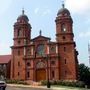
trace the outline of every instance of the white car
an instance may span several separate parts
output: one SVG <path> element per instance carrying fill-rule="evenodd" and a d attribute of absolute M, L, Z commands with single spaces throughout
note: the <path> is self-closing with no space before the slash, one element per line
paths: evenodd
<path fill-rule="evenodd" d="M 0 81 L 0 90 L 5 90 L 6 86 L 7 86 L 5 81 L 1 80 Z"/>

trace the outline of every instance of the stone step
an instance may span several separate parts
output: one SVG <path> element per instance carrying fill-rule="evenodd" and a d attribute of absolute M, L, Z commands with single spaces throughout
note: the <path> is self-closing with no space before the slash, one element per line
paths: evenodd
<path fill-rule="evenodd" d="M 30 80 L 26 80 L 25 82 L 30 85 L 36 86 L 40 86 L 42 84 L 39 82 L 32 81 Z"/>

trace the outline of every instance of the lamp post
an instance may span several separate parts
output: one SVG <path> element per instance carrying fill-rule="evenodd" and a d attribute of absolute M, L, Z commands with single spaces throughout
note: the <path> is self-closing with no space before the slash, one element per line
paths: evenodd
<path fill-rule="evenodd" d="M 47 88 L 50 88 L 51 84 L 50 86 L 49 76 L 49 72 L 48 61 L 48 55 L 46 56 L 47 66 Z"/>
<path fill-rule="evenodd" d="M 43 55 L 42 53 L 42 55 L 45 59 L 47 63 L 47 88 L 50 88 L 51 84 L 50 86 L 49 76 L 49 72 L 48 61 L 48 55 L 43 54 L 45 55 Z"/>

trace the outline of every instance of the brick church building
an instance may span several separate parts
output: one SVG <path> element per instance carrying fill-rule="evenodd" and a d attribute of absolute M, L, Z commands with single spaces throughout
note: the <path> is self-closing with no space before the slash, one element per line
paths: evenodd
<path fill-rule="evenodd" d="M 69 10 L 64 7 L 64 5 L 62 5 L 62 7 L 58 12 L 55 20 L 56 26 L 56 40 L 55 42 L 51 41 L 51 40 L 49 37 L 43 36 L 41 31 L 39 32 L 39 36 L 35 37 L 36 38 L 31 38 L 31 34 L 32 28 L 28 18 L 24 13 L 24 9 L 22 12 L 22 15 L 20 15 L 14 25 L 13 47 L 12 45 L 11 47 L 12 52 L 11 57 L 11 73 L 10 77 L 11 79 L 22 80 L 30 80 L 37 81 L 50 79 L 48 80 L 77 80 L 78 76 L 78 61 L 77 57 L 78 53 L 76 49 L 76 45 L 74 40 L 73 27 L 73 21 L 71 16 Z"/>

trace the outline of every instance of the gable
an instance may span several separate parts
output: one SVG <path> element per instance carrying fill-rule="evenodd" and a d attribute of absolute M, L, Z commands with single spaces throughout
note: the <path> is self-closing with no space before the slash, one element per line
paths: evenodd
<path fill-rule="evenodd" d="M 34 38 L 34 39 L 31 40 L 33 41 L 46 41 L 50 40 L 50 38 L 42 36 L 38 35 L 40 36 Z"/>

